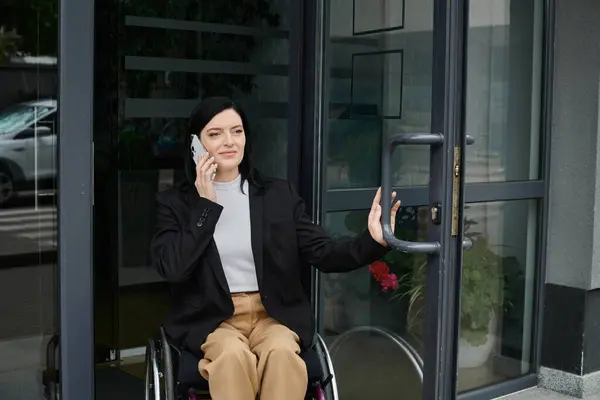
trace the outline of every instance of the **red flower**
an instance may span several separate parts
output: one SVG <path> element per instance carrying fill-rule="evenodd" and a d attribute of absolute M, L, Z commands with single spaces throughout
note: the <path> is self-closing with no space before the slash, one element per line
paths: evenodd
<path fill-rule="evenodd" d="M 371 264 L 371 265 L 369 269 L 375 280 L 381 283 L 385 278 L 389 275 L 390 271 L 388 266 L 385 262 L 381 261 L 376 261 Z"/>
<path fill-rule="evenodd" d="M 396 275 L 392 273 L 393 274 L 387 274 L 384 279 L 380 281 L 381 286 L 383 292 L 387 292 L 391 289 L 393 291 L 397 290 L 397 289 L 399 285 L 398 280 Z"/>

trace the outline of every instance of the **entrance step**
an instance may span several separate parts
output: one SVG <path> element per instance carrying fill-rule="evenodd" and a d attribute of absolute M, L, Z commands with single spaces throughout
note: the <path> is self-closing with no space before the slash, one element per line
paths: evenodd
<path fill-rule="evenodd" d="M 571 400 L 576 398 L 559 393 L 540 388 L 532 388 L 523 391 L 498 398 L 504 400 L 535 400 L 539 399 L 552 400 Z"/>

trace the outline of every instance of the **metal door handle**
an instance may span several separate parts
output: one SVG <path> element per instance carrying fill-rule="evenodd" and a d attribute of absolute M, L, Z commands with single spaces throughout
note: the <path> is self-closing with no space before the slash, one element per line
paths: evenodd
<path fill-rule="evenodd" d="M 401 240 L 395 237 L 391 225 L 391 193 L 392 189 L 391 180 L 391 157 L 396 146 L 401 145 L 419 145 L 438 146 L 443 144 L 444 138 L 442 134 L 434 133 L 404 133 L 393 135 L 384 145 L 382 159 L 382 229 L 384 238 L 390 247 L 408 253 L 417 253 L 432 254 L 440 252 L 441 244 L 438 242 L 414 242 Z"/>
<path fill-rule="evenodd" d="M 438 242 L 418 242 L 404 241 L 395 237 L 391 225 L 391 157 L 397 145 L 419 145 L 438 146 L 443 145 L 444 139 L 443 135 L 438 133 L 400 133 L 392 136 L 384 145 L 382 159 L 382 229 L 384 238 L 390 247 L 408 253 L 434 254 L 439 252 L 442 245 Z M 468 249 L 472 246 L 472 242 L 467 238 L 463 238 L 463 248 Z M 466 135 L 466 143 L 469 145 L 475 142 L 474 138 L 470 135 Z"/>

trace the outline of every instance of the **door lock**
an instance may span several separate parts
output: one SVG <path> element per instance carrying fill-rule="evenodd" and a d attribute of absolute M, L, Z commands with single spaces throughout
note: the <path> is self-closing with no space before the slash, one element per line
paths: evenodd
<path fill-rule="evenodd" d="M 430 208 L 431 220 L 434 225 L 439 225 L 441 222 L 441 214 L 442 212 L 441 203 L 437 202 L 433 204 L 432 204 Z"/>
<path fill-rule="evenodd" d="M 454 173 L 452 185 L 452 209 L 451 214 L 452 212 L 451 236 L 457 236 L 459 232 L 459 210 L 461 175 L 461 147 L 454 147 Z"/>

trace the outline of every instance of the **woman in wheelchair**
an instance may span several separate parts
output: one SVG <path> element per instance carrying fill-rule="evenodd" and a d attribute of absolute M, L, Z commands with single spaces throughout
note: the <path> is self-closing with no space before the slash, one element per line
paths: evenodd
<path fill-rule="evenodd" d="M 354 270 L 379 259 L 387 250 L 381 227 L 380 191 L 375 195 L 368 219 L 368 230 L 351 241 L 335 242 L 306 215 L 304 203 L 290 182 L 263 177 L 252 167 L 250 130 L 244 113 L 236 103 L 227 98 L 215 97 L 203 100 L 193 112 L 189 122 L 188 144 L 184 162 L 188 182 L 157 195 L 157 226 L 151 247 L 152 262 L 163 278 L 172 284 L 172 306 L 164 326 L 170 338 L 199 357 L 199 374 L 208 381 L 211 397 L 216 400 L 253 400 L 259 395 L 262 400 L 303 400 L 307 387 L 307 369 L 299 354 L 312 343 L 314 323 L 310 302 L 302 290 L 301 274 L 312 265 L 324 272 L 344 272 Z M 400 204 L 396 202 L 392 209 L 392 227 Z"/>

